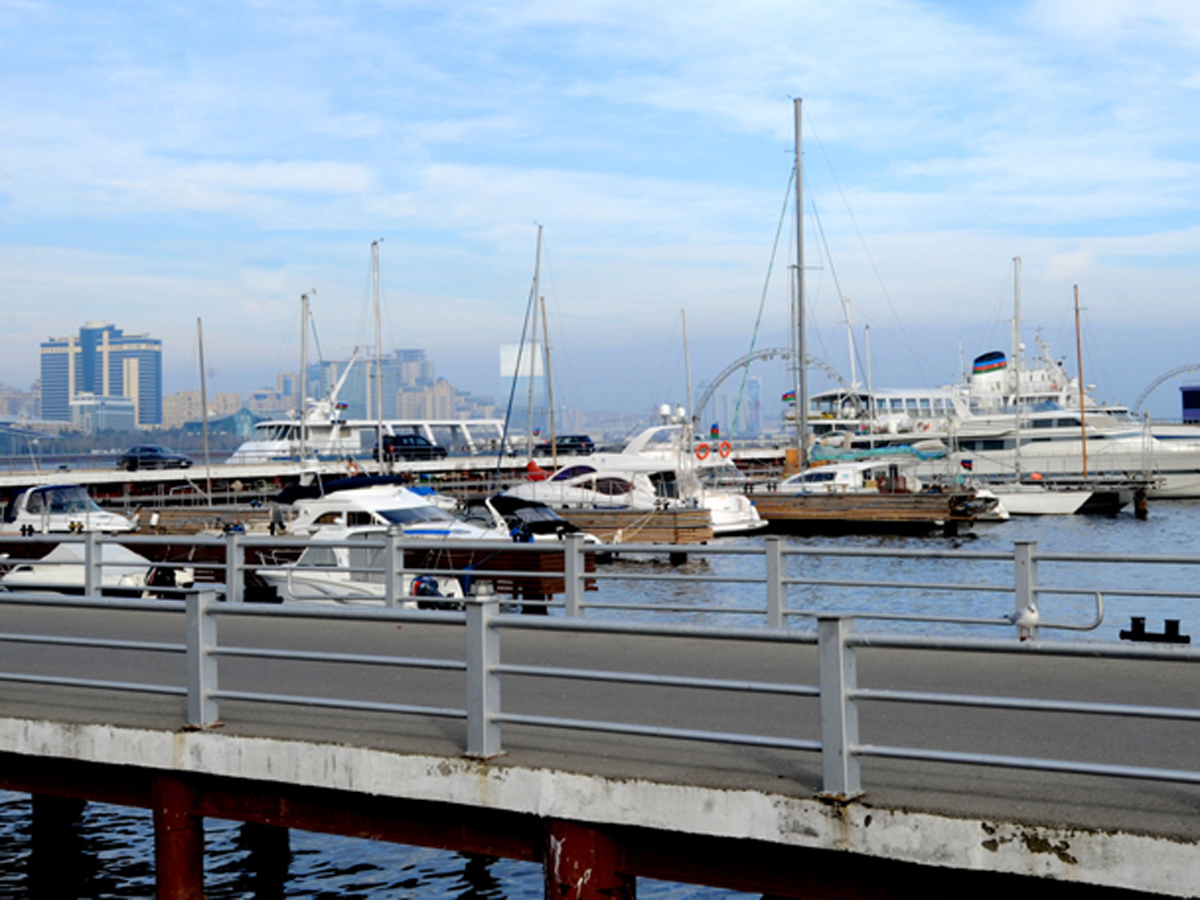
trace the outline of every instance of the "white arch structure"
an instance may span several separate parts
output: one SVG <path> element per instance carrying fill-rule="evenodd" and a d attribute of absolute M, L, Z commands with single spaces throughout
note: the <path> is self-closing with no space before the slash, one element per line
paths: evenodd
<path fill-rule="evenodd" d="M 792 351 L 785 348 L 769 348 L 750 353 L 726 367 L 709 385 L 699 399 L 693 413 L 694 421 L 704 421 L 703 412 L 716 391 L 725 380 L 739 370 L 748 367 L 753 361 L 766 361 L 779 357 L 786 362 L 791 360 Z M 849 388 L 850 386 L 839 372 L 822 360 L 810 355 L 806 357 L 807 365 L 819 368 L 843 387 Z"/>
<path fill-rule="evenodd" d="M 1200 371 L 1200 363 L 1192 363 L 1175 368 L 1161 375 L 1150 384 L 1139 396 L 1131 408 L 1132 413 L 1138 413 L 1144 403 L 1151 393 L 1163 383 L 1179 375 L 1187 372 Z"/>

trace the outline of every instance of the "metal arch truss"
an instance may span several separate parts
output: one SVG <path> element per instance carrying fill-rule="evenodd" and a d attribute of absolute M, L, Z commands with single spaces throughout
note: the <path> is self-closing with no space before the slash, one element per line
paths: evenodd
<path fill-rule="evenodd" d="M 784 348 L 768 348 L 750 353 L 726 367 L 709 385 L 698 400 L 693 415 L 693 421 L 704 421 L 703 413 L 708 403 L 724 381 L 739 370 L 748 367 L 753 361 L 765 361 L 777 358 L 789 363 L 793 354 L 791 350 Z M 806 357 L 807 365 L 818 368 L 843 387 L 850 388 L 849 384 L 839 372 L 822 360 L 810 355 Z"/>
<path fill-rule="evenodd" d="M 1175 368 L 1161 375 L 1150 384 L 1139 396 L 1133 405 L 1131 411 L 1135 414 L 1139 412 L 1143 404 L 1152 392 L 1158 388 L 1161 384 L 1179 375 L 1189 372 L 1200 371 L 1200 363 L 1192 363 Z"/>

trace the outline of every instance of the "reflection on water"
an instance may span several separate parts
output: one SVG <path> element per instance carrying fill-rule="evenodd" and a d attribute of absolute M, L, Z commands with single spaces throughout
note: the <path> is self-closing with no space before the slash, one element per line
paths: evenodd
<path fill-rule="evenodd" d="M 205 894 L 209 900 L 279 900 L 284 897 L 350 900 L 387 900 L 418 897 L 431 900 L 534 900 L 544 895 L 541 867 L 537 864 L 299 831 L 288 832 L 287 853 L 278 853 L 276 839 L 266 835 L 271 831 L 230 821 L 206 819 Z M 35 836 L 29 796 L 0 792 L 0 900 L 65 900 L 69 898 L 143 898 L 155 895 L 152 822 L 149 811 L 88 803 L 76 827 Z M 654 900 L 748 900 L 756 895 L 641 879 L 637 896 Z M 34 853 L 35 842 L 45 839 L 48 853 Z"/>
<path fill-rule="evenodd" d="M 539 865 L 326 835 L 291 831 L 285 854 L 270 833 L 227 821 L 207 820 L 206 891 L 211 900 L 299 898 L 429 898 L 451 900 L 533 900 L 544 895 Z M 28 796 L 0 793 L 0 900 L 47 897 L 142 898 L 154 895 L 152 831 L 149 812 L 95 804 L 88 805 L 77 828 L 47 836 L 33 833 Z M 1012 563 L 953 559 L 871 559 L 825 555 L 791 558 L 788 577 L 839 581 L 836 587 L 796 584 L 789 588 L 789 606 L 807 609 L 843 609 L 999 618 L 1012 607 Z M 810 548 L 933 549 L 1011 553 L 1015 541 L 1037 540 L 1040 551 L 1066 553 L 1192 555 L 1200 542 L 1200 502 L 1152 503 L 1148 520 L 1139 521 L 1126 512 L 1115 517 L 1033 517 L 977 527 L 972 534 L 960 538 L 865 536 L 783 538 L 789 546 Z M 706 625 L 756 625 L 762 621 L 735 611 L 763 608 L 766 596 L 761 584 L 698 581 L 709 576 L 762 578 L 762 557 L 706 555 L 700 550 L 676 567 L 661 559 L 620 558 L 602 571 L 630 575 L 685 575 L 685 581 L 603 581 L 587 600 L 628 599 L 659 612 L 596 611 L 600 617 L 664 617 L 669 607 L 686 606 L 694 611 L 671 618 Z M 1196 570 L 1185 567 L 1100 567 L 1092 563 L 1046 563 L 1038 569 L 1041 584 L 1134 584 L 1146 589 L 1192 589 Z M 1196 601 L 1143 598 L 1111 599 L 1109 618 L 1101 632 L 1085 639 L 1113 640 L 1131 615 L 1180 617 L 1188 634 L 1196 621 Z M 641 879 L 637 889 L 642 900 L 711 900 L 757 896 Z M 1054 596 L 1044 600 L 1056 619 L 1085 619 L 1090 615 L 1090 600 Z M 854 583 L 886 579 L 919 585 L 905 590 L 883 590 Z M 722 546 L 761 546 L 762 536 L 724 541 Z M 44 857 L 33 852 L 36 840 L 52 840 L 53 851 Z M 987 584 L 1009 585 L 1009 593 L 983 591 Z M 910 628 L 937 632 L 942 626 L 924 624 Z M 996 629 L 979 631 L 993 638 L 1005 633 Z M 953 590 L 938 590 L 934 584 L 958 584 Z M 873 627 L 897 628 L 896 623 L 875 623 Z"/>

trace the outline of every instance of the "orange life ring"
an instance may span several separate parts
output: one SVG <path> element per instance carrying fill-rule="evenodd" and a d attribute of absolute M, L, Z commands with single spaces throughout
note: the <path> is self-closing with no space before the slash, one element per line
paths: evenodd
<path fill-rule="evenodd" d="M 727 441 L 722 441 L 719 447 L 719 455 L 723 458 L 728 458 L 731 452 L 731 444 Z"/>
<path fill-rule="evenodd" d="M 710 452 L 709 444 L 702 443 L 697 446 L 695 453 L 698 459 L 703 460 L 707 458 Z"/>
<path fill-rule="evenodd" d="M 362 474 L 361 469 L 352 457 L 348 461 L 348 469 L 351 476 L 357 476 Z"/>

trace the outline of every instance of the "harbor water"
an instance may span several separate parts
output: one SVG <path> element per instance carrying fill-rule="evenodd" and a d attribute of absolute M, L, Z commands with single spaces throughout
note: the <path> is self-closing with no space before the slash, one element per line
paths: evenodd
<path fill-rule="evenodd" d="M 262 865 L 239 823 L 207 820 L 206 893 L 213 900 L 240 898 L 488 898 L 492 900 L 534 900 L 543 896 L 542 873 L 539 865 L 399 845 L 292 831 L 287 869 Z M 149 812 L 94 804 L 87 807 L 69 857 L 79 862 L 68 872 L 54 871 L 52 885 L 35 867 L 31 849 L 29 796 L 0 793 L 0 900 L 43 897 L 144 898 L 154 894 L 152 831 Z M 955 538 L 858 535 L 832 537 L 788 536 L 786 546 L 811 549 L 914 550 L 956 549 L 984 552 L 1011 552 L 1015 541 L 1036 541 L 1039 551 L 1048 553 L 1183 556 L 1200 555 L 1200 500 L 1153 503 L 1145 521 L 1125 512 L 1113 517 L 1032 517 L 976 526 L 972 533 Z M 1000 619 L 1012 606 L 1012 594 L 924 589 L 886 591 L 860 583 L 891 579 L 920 584 L 971 580 L 959 571 L 966 563 L 940 558 L 894 560 L 881 556 L 803 556 L 789 559 L 789 576 L 846 582 L 838 591 L 793 584 L 789 590 L 789 606 L 816 609 L 826 604 L 876 613 Z M 1115 640 L 1133 616 L 1144 615 L 1148 623 L 1166 618 L 1180 619 L 1182 633 L 1191 634 L 1200 620 L 1200 600 L 1153 598 L 1154 591 L 1186 590 L 1195 577 L 1189 566 L 1142 567 L 1130 562 L 1097 572 L 1087 563 L 1055 572 L 1055 584 L 1143 586 L 1148 596 L 1119 596 L 1106 601 L 1104 625 L 1091 633 L 1046 633 L 1053 639 Z M 748 625 L 738 608 L 761 603 L 761 588 L 750 602 L 749 591 L 736 583 L 695 581 L 603 581 L 587 600 L 633 595 L 640 606 L 663 606 L 661 617 L 681 615 L 693 623 Z M 695 578 L 743 574 L 748 567 L 761 567 L 761 557 L 707 555 L 700 549 L 681 565 L 671 566 L 661 559 L 620 558 L 605 570 L 620 574 L 675 573 Z M 758 896 L 700 886 L 639 880 L 637 896 L 654 900 L 731 900 Z M 1049 597 L 1042 614 L 1052 619 L 1087 620 L 1092 603 L 1087 597 Z M 950 626 L 929 622 L 907 624 L 883 620 L 862 627 L 936 629 Z M 1011 585 L 1012 562 L 983 578 Z M 727 545 L 755 546 L 764 537 L 734 538 Z M 602 610 L 601 615 L 621 615 L 619 610 Z M 693 611 L 665 612 L 681 605 Z"/>

